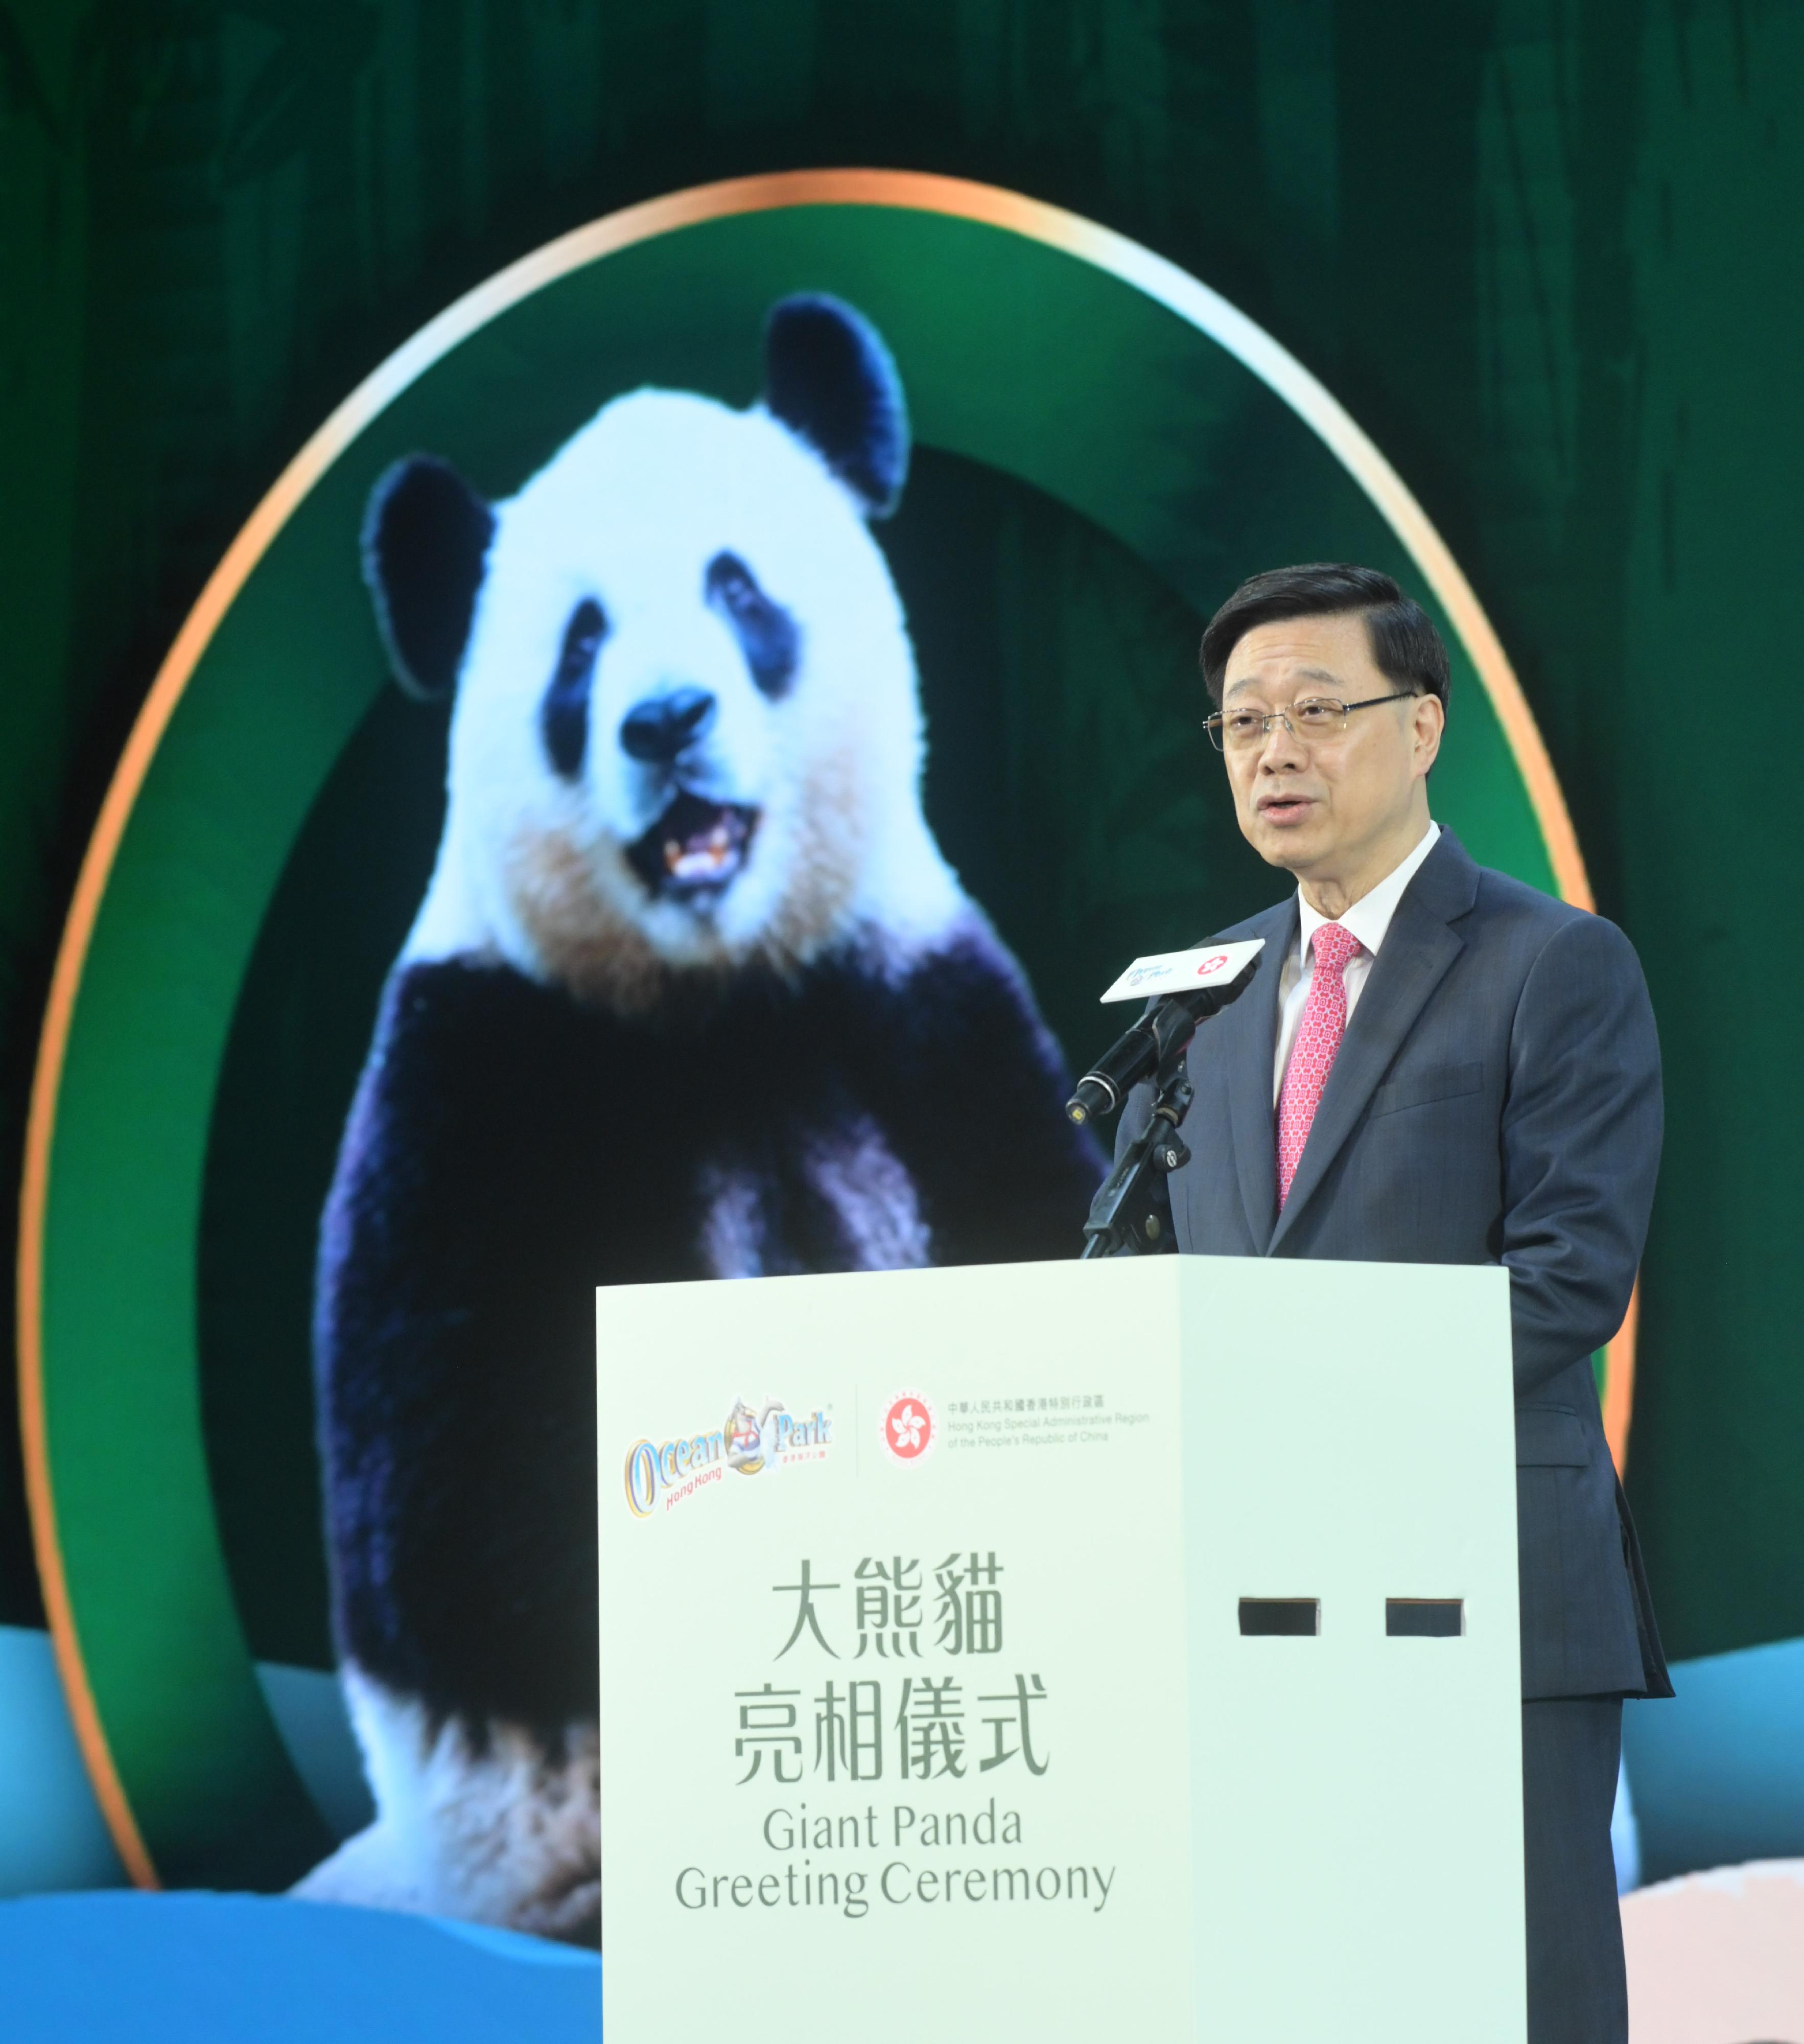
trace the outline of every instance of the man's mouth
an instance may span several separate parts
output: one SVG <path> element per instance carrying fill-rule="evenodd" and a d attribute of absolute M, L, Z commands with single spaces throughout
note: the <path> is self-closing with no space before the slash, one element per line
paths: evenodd
<path fill-rule="evenodd" d="M 1257 806 L 1261 818 L 1280 824 L 1292 824 L 1299 820 L 1314 805 L 1311 798 L 1294 794 L 1261 797 Z"/>
<path fill-rule="evenodd" d="M 761 813 L 755 806 L 712 802 L 685 791 L 677 794 L 664 812 L 625 852 L 628 862 L 652 895 L 681 897 L 724 890 L 743 869 Z"/>

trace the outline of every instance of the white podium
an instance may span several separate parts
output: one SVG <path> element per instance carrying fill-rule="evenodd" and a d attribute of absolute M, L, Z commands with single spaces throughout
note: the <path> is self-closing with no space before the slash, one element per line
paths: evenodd
<path fill-rule="evenodd" d="M 1507 1281 L 1501 1270 L 1173 1258 L 608 1289 L 598 1295 L 605 2031 L 610 2044 L 695 2038 L 1040 2041 L 1095 2044 L 1124 2034 L 1249 2044 L 1521 2044 L 1525 2029 L 1514 1475 Z"/>

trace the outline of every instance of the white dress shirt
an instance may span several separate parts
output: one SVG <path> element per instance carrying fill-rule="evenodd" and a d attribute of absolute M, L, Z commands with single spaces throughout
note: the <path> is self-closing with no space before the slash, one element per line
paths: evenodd
<path fill-rule="evenodd" d="M 1313 978 L 1312 941 L 1316 930 L 1332 919 L 1355 938 L 1361 947 L 1347 963 L 1342 974 L 1349 1024 L 1400 898 L 1441 835 L 1438 824 L 1430 820 L 1426 832 L 1414 848 L 1391 873 L 1336 919 L 1319 915 L 1299 891 L 1300 918 L 1298 939 L 1284 961 L 1280 982 L 1280 1018 L 1274 1065 L 1273 1105 L 1280 1095 L 1284 1071 Z"/>

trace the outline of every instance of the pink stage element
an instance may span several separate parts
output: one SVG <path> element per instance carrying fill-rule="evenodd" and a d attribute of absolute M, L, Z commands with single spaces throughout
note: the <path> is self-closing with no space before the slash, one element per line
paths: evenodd
<path fill-rule="evenodd" d="M 1624 1898 L 1622 1910 L 1627 1964 L 1632 2044 L 1764 2044 L 1764 2040 L 1804 2040 L 1804 1859 L 1753 1862 L 1689 1876 L 1641 1889 Z"/>

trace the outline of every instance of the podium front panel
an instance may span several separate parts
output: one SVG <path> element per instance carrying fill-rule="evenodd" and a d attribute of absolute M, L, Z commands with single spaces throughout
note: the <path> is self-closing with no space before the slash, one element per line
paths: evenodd
<path fill-rule="evenodd" d="M 866 2038 L 1099 2038 L 1128 2021 L 1151 2034 L 1242 2039 L 1462 2037 L 1518 2044 L 1522 2034 L 1520 1804 L 1507 1304 L 1502 1272 L 1168 1258 L 615 1288 L 598 1295 L 605 1994 L 612 2044 L 712 2035 L 723 2022 L 752 2044 L 850 2025 Z"/>

